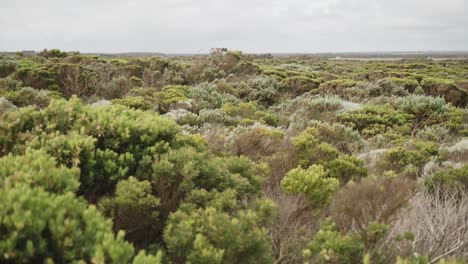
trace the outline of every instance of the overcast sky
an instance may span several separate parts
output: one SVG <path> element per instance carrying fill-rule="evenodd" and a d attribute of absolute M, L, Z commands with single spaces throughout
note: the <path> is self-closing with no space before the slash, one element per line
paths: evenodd
<path fill-rule="evenodd" d="M 288 0 L 101 0 L 0 0 L 0 50 L 7 51 L 53 48 L 86 52 L 111 52 L 144 51 L 172 53 L 190 53 L 205 52 L 214 47 L 225 47 L 246 52 L 333 52 L 356 51 L 468 50 L 468 0 Z"/>

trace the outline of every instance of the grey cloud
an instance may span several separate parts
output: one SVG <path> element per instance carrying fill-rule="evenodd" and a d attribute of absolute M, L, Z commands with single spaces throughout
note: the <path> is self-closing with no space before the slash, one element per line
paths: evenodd
<path fill-rule="evenodd" d="M 313 52 L 336 51 L 417 50 L 468 50 L 468 17 L 464 14 L 468 9 L 468 1 L 464 0 L 294 0 L 287 1 L 273 0 L 197 0 L 83 0 L 79 1 L 63 0 L 0 0 L 0 25 L 2 30 L 0 34 L 0 50 L 13 50 L 53 48 L 72 50 L 102 52 L 147 51 L 176 53 L 206 51 L 213 47 L 225 47 L 251 52 Z"/>

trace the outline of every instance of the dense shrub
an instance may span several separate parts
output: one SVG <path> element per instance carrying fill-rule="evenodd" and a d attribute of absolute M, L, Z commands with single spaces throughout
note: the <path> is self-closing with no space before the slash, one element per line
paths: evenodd
<path fill-rule="evenodd" d="M 396 84 L 403 87 L 406 90 L 411 93 L 413 93 L 419 85 L 419 83 L 417 79 L 412 77 L 406 78 L 390 77 L 389 79 Z"/>
<path fill-rule="evenodd" d="M 46 90 L 39 90 L 28 87 L 24 87 L 14 91 L 10 91 L 3 93 L 0 92 L 3 96 L 17 106 L 21 107 L 33 105 L 42 108 L 48 105 L 51 99 L 60 97 L 58 96 L 60 95 L 55 92 L 50 91 Z"/>
<path fill-rule="evenodd" d="M 0 227 L 2 240 L 0 242 L 1 260 L 7 262 L 23 263 L 32 262 L 70 262 L 79 261 L 90 262 L 95 261 L 99 262 L 128 263 L 132 258 L 134 251 L 133 247 L 128 243 L 123 241 L 123 233 L 114 236 L 111 228 L 112 224 L 109 220 L 105 220 L 101 214 L 92 206 L 88 207 L 82 202 L 76 199 L 73 194 L 69 193 L 61 195 L 52 194 L 38 188 L 29 188 L 23 185 L 12 188 L 0 188 L 0 208 L 2 212 Z"/>
<path fill-rule="evenodd" d="M 303 76 L 295 76 L 293 77 L 289 77 L 285 79 L 282 81 L 282 85 L 285 87 L 285 91 L 291 94 L 293 97 L 298 96 L 304 93 L 312 90 L 318 87 L 320 83 L 316 80 L 309 77 Z"/>
<path fill-rule="evenodd" d="M 280 130 L 258 124 L 248 127 L 239 127 L 231 132 L 231 137 L 227 140 L 226 144 L 228 144 L 227 148 L 235 155 L 241 155 L 246 156 L 255 161 L 259 161 L 266 157 L 270 156 L 277 152 L 283 142 L 285 134 Z"/>
<path fill-rule="evenodd" d="M 360 263 L 362 259 L 364 251 L 364 245 L 358 240 L 352 237 L 343 234 L 338 231 L 335 224 L 329 220 L 322 222 L 320 231 L 315 236 L 310 244 L 303 250 L 303 255 L 306 260 L 311 260 L 315 263 Z"/>
<path fill-rule="evenodd" d="M 67 56 L 67 53 L 64 52 L 58 49 L 53 49 L 49 50 L 45 49 L 38 53 L 39 56 L 42 56 L 48 58 L 63 58 Z"/>
<path fill-rule="evenodd" d="M 0 97 L 0 115 L 1 115 L 10 111 L 13 111 L 17 109 L 17 107 L 9 101 L 3 97 Z"/>
<path fill-rule="evenodd" d="M 468 92 L 459 88 L 453 81 L 445 79 L 433 78 L 425 78 L 421 84 L 423 89 L 426 94 L 433 96 L 440 96 L 445 98 L 449 102 L 455 105 L 460 106 L 466 106 L 468 99 Z"/>
<path fill-rule="evenodd" d="M 373 222 L 389 224 L 397 212 L 408 203 L 415 191 L 415 183 L 409 180 L 402 178 L 388 178 L 380 177 L 378 178 L 371 178 L 363 179 L 359 182 L 347 185 L 338 191 L 333 201 L 330 209 L 332 218 L 340 229 L 349 232 L 357 233 L 362 236 L 366 236 L 369 224 Z"/>
<path fill-rule="evenodd" d="M 64 166 L 56 167 L 56 161 L 43 150 L 28 150 L 24 156 L 7 156 L 0 159 L 0 188 L 19 188 L 18 186 L 22 185 L 41 188 L 49 192 L 56 193 L 76 192 L 78 189 L 80 184 L 79 179 L 79 171 L 76 167 L 69 169 Z"/>
<path fill-rule="evenodd" d="M 364 147 L 364 141 L 360 134 L 356 131 L 348 127 L 338 123 L 333 123 L 333 124 L 321 122 L 311 122 L 308 127 L 318 130 L 316 134 L 319 140 L 331 144 L 341 152 L 349 154 L 354 153 L 360 150 Z"/>
<path fill-rule="evenodd" d="M 397 173 L 401 173 L 408 176 L 412 177 L 416 177 L 421 175 L 421 170 L 424 165 L 430 160 L 430 157 L 438 154 L 438 145 L 432 142 L 418 141 L 411 141 L 404 146 L 400 146 L 387 150 L 384 154 L 379 163 L 380 168 L 387 171 L 392 171 Z"/>
<path fill-rule="evenodd" d="M 227 93 L 220 93 L 217 86 L 213 84 L 208 84 L 204 83 L 191 88 L 188 92 L 188 96 L 193 100 L 193 111 L 198 112 L 203 109 L 213 109 L 222 107 L 224 104 L 229 102 L 234 103 L 240 100 L 231 94 Z"/>
<path fill-rule="evenodd" d="M 171 215 L 164 233 L 164 237 L 167 244 L 169 256 L 174 262 L 207 263 L 272 263 L 271 249 L 267 237 L 267 230 L 258 225 L 261 221 L 258 214 L 250 210 L 240 211 L 235 215 L 230 215 L 212 207 L 204 209 L 197 209 L 189 212 L 179 211 Z"/>
<path fill-rule="evenodd" d="M 428 191 L 433 193 L 438 190 L 443 190 L 449 192 L 465 191 L 468 190 L 468 165 L 464 165 L 463 167 L 459 168 L 452 168 L 445 171 L 438 172 L 431 176 L 425 180 L 425 185 Z"/>
<path fill-rule="evenodd" d="M 424 59 L 395 61 L 333 60 L 307 55 L 279 56 L 246 54 L 216 48 L 207 56 L 147 56 L 131 54 L 125 57 L 86 55 L 50 50 L 38 54 L 0 54 L 0 213 L 0 263 L 42 262 L 131 263 L 308 263 L 436 263 L 446 258 L 467 256 L 466 237 L 466 179 L 468 111 L 464 109 L 468 77 L 466 61 Z"/>
<path fill-rule="evenodd" d="M 326 171 L 328 177 L 339 179 L 341 183 L 345 184 L 351 180 L 357 180 L 361 178 L 366 177 L 368 173 L 367 169 L 364 165 L 364 161 L 356 157 L 348 155 L 343 155 L 333 160 L 327 161 L 322 164 Z"/>
<path fill-rule="evenodd" d="M 0 78 L 5 78 L 16 70 L 18 66 L 17 63 L 11 60 L 7 60 L 3 59 L 0 58 Z"/>
<path fill-rule="evenodd" d="M 413 115 L 395 109 L 388 105 L 379 106 L 375 105 L 367 105 L 361 110 L 359 110 L 343 113 L 337 116 L 338 121 L 350 126 L 354 129 L 358 130 L 364 137 L 371 137 L 388 132 L 409 133 L 411 123 L 414 117 Z"/>
<path fill-rule="evenodd" d="M 431 125 L 438 121 L 441 117 L 443 115 L 449 111 L 449 107 L 442 98 L 435 98 L 426 96 L 413 95 L 405 97 L 399 98 L 396 103 L 398 109 L 403 111 L 414 116 L 413 127 L 413 131 L 415 131 L 422 127 L 426 125 Z"/>
<path fill-rule="evenodd" d="M 27 61 L 29 62 L 22 63 L 18 68 L 12 75 L 13 78 L 21 81 L 24 85 L 28 87 L 32 87 L 36 89 L 40 89 L 59 90 L 58 84 L 55 77 L 55 72 L 47 66 Z"/>
<path fill-rule="evenodd" d="M 15 80 L 9 77 L 5 77 L 7 78 L 0 78 L 0 91 L 7 91 L 16 90 L 20 89 L 23 85 L 21 81 Z"/>
<path fill-rule="evenodd" d="M 161 228 L 158 224 L 159 217 L 158 210 L 160 203 L 159 199 L 152 194 L 151 182 L 147 181 L 138 181 L 135 177 L 131 177 L 126 180 L 120 181 L 117 185 L 114 197 L 102 199 L 100 203 L 107 215 L 111 216 L 114 222 L 114 230 L 129 230 L 126 234 L 126 239 L 135 242 L 140 248 L 148 245 L 148 241 L 151 241 L 157 234 L 156 232 Z"/>
<path fill-rule="evenodd" d="M 248 82 L 249 90 L 246 96 L 249 101 L 256 101 L 260 104 L 266 106 L 270 106 L 280 101 L 283 96 L 282 93 L 284 90 L 283 83 L 280 83 L 276 78 L 270 77 L 260 76 L 253 79 Z"/>
<path fill-rule="evenodd" d="M 312 128 L 309 128 L 293 139 L 293 144 L 297 152 L 298 163 L 302 166 L 307 167 L 312 164 L 318 163 L 322 163 L 328 161 L 338 158 L 339 154 L 338 150 L 331 145 L 325 142 L 321 142 L 317 137 L 318 135 L 318 131 Z"/>
<path fill-rule="evenodd" d="M 290 100 L 286 101 L 276 108 L 279 113 L 287 118 L 287 124 L 294 129 L 304 129 L 311 121 L 315 120 L 326 121 L 332 119 L 337 112 L 343 109 L 344 101 L 336 97 L 319 97 L 311 98 L 307 96 L 300 96 Z"/>
<path fill-rule="evenodd" d="M 299 167 L 290 171 L 281 182 L 282 187 L 286 192 L 296 194 L 303 194 L 307 196 L 310 201 L 314 206 L 319 207 L 326 203 L 334 193 L 339 183 L 337 179 L 331 178 L 327 178 L 327 175 L 323 167 L 319 165 L 313 165 L 305 170 Z"/>
<path fill-rule="evenodd" d="M 154 110 L 155 106 L 152 103 L 142 96 L 127 96 L 127 97 L 120 99 L 115 99 L 111 102 L 122 105 L 126 106 L 130 108 L 142 110 Z"/>
<path fill-rule="evenodd" d="M 134 85 L 134 83 L 130 80 L 123 76 L 119 76 L 119 77 L 114 78 L 109 82 L 101 85 L 97 87 L 97 89 L 96 94 L 101 97 L 105 99 L 111 100 L 112 99 L 122 98 Z"/>
<path fill-rule="evenodd" d="M 114 106 L 103 108 L 96 108 L 84 107 L 79 100 L 71 100 L 70 102 L 60 101 L 55 101 L 47 108 L 38 112 L 32 112 L 28 110 L 18 112 L 5 117 L 2 121 L 1 140 L 2 151 L 7 152 L 22 145 L 30 145 L 37 148 L 45 148 L 51 154 L 58 158 L 61 163 L 68 166 L 79 165 L 81 172 L 81 192 L 88 196 L 94 196 L 109 192 L 118 180 L 133 175 L 141 178 L 147 177 L 150 172 L 152 156 L 159 152 L 167 150 L 168 144 L 174 144 L 176 135 L 178 130 L 174 124 L 159 117 L 120 106 Z M 37 137 L 37 140 L 25 140 L 32 137 Z M 78 133 L 70 133 L 74 131 L 81 131 Z M 9 127 L 14 123 L 15 127 Z"/>

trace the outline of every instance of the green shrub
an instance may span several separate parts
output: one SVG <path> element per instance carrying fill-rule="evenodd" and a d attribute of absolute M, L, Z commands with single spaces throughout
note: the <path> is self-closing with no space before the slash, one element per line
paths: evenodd
<path fill-rule="evenodd" d="M 17 110 L 17 107 L 9 101 L 3 97 L 0 97 L 0 117 L 3 114 L 8 112 Z"/>
<path fill-rule="evenodd" d="M 284 90 L 283 84 L 279 82 L 276 78 L 270 77 L 260 76 L 256 78 L 249 81 L 250 90 L 247 95 L 247 99 L 251 101 L 256 101 L 260 104 L 264 106 L 270 106 L 278 102 L 281 98 L 281 94 Z"/>
<path fill-rule="evenodd" d="M 122 106 L 114 106 L 103 108 L 84 107 L 79 100 L 74 99 L 68 102 L 64 101 L 53 101 L 49 107 L 37 112 L 28 109 L 6 116 L 0 123 L 0 141 L 1 149 L 6 153 L 23 145 L 30 145 L 36 148 L 44 148 L 52 155 L 56 157 L 60 163 L 68 166 L 77 165 L 81 171 L 81 193 L 90 198 L 110 192 L 117 181 L 133 175 L 141 179 L 149 178 L 154 155 L 165 151 L 179 140 L 184 140 L 183 136 L 175 140 L 179 130 L 174 123 L 157 116 L 137 110 L 132 110 Z M 36 136 L 38 140 L 30 140 Z"/>
<path fill-rule="evenodd" d="M 113 235 L 111 221 L 105 220 L 99 212 L 92 206 L 88 207 L 71 193 L 60 195 L 51 194 L 39 188 L 30 188 L 24 185 L 13 188 L 0 188 L 0 209 L 3 213 L 0 217 L 0 234 L 2 238 L 0 242 L 1 261 L 18 263 L 43 262 L 52 262 L 59 263 L 80 261 L 87 262 L 97 262 L 128 263 L 132 258 L 134 251 L 133 247 L 128 243 L 123 241 L 123 233 L 119 232 L 117 236 Z"/>
<path fill-rule="evenodd" d="M 338 121 L 359 131 L 364 137 L 370 137 L 389 132 L 397 132 L 405 134 L 408 134 L 410 130 L 410 126 L 414 117 L 413 115 L 395 109 L 388 105 L 366 105 L 363 109 L 344 113 L 337 116 Z"/>
<path fill-rule="evenodd" d="M 432 125 L 439 122 L 442 117 L 450 110 L 444 99 L 440 98 L 435 98 L 427 96 L 415 95 L 411 95 L 405 97 L 399 98 L 396 103 L 398 109 L 414 116 L 412 130 L 413 128 L 413 133 L 423 127 L 427 125 Z"/>
<path fill-rule="evenodd" d="M 13 78 L 21 81 L 27 87 L 32 87 L 36 89 L 46 89 L 58 91 L 59 89 L 58 84 L 56 81 L 56 74 L 50 67 L 28 61 L 23 63 L 22 63 L 14 73 Z"/>
<path fill-rule="evenodd" d="M 229 93 L 220 93 L 217 85 L 213 84 L 209 84 L 203 83 L 189 89 L 188 93 L 188 97 L 193 100 L 193 111 L 196 113 L 203 109 L 211 109 L 222 108 L 223 104 L 230 103 L 236 103 L 240 100 L 237 97 Z"/>
<path fill-rule="evenodd" d="M 79 179 L 79 171 L 76 167 L 69 169 L 64 166 L 56 167 L 56 161 L 43 150 L 28 150 L 24 156 L 11 156 L 11 155 L 0 158 L 0 188 L 14 188 L 19 185 L 26 185 L 32 187 L 39 187 L 49 192 L 55 193 L 76 192 L 78 189 L 80 184 Z"/>
<path fill-rule="evenodd" d="M 414 78 L 404 78 L 390 77 L 389 79 L 396 84 L 400 86 L 405 87 L 403 88 L 412 94 L 419 85 L 419 82 Z"/>
<path fill-rule="evenodd" d="M 51 99 L 56 98 L 60 98 L 60 95 L 58 93 L 46 90 L 39 90 L 28 87 L 24 87 L 20 89 L 13 91 L 9 91 L 3 94 L 4 97 L 16 105 L 20 107 L 34 105 L 38 107 L 42 108 L 48 105 Z"/>
<path fill-rule="evenodd" d="M 276 153 L 279 149 L 285 136 L 283 131 L 256 123 L 252 126 L 246 127 L 238 127 L 231 132 L 232 136 L 230 136 L 226 146 L 234 155 L 241 156 L 241 155 L 246 156 L 255 161 L 260 161 Z"/>
<path fill-rule="evenodd" d="M 159 112 L 164 113 L 168 111 L 171 104 L 181 101 L 187 100 L 188 92 L 188 91 L 187 87 L 178 85 L 174 85 L 170 86 L 167 86 L 163 88 L 160 92 L 155 93 L 159 107 Z"/>
<path fill-rule="evenodd" d="M 312 90 L 318 87 L 320 83 L 316 80 L 309 77 L 303 76 L 296 76 L 292 77 L 288 77 L 282 81 L 282 85 L 285 87 L 285 91 L 291 94 L 295 97 L 304 93 Z"/>
<path fill-rule="evenodd" d="M 296 150 L 298 162 L 300 166 L 307 167 L 312 164 L 318 164 L 338 158 L 339 152 L 333 146 L 329 144 L 324 142 L 320 142 L 318 138 L 318 131 L 312 128 L 308 128 L 299 135 L 293 139 L 292 143 Z"/>
<path fill-rule="evenodd" d="M 464 165 L 463 167 L 459 168 L 451 168 L 445 171 L 438 172 L 433 175 L 429 177 L 425 180 L 425 185 L 426 189 L 430 192 L 443 191 L 453 192 L 460 191 L 464 191 L 468 190 L 468 165 Z"/>
<path fill-rule="evenodd" d="M 314 120 L 327 121 L 332 119 L 338 111 L 343 110 L 344 101 L 336 97 L 319 97 L 311 98 L 307 96 L 300 96 L 287 101 L 275 108 L 281 115 L 285 115 L 291 128 L 298 129 L 303 129 L 309 125 Z"/>
<path fill-rule="evenodd" d="M 14 61 L 0 58 L 0 78 L 4 78 L 8 76 L 16 70 L 18 66 L 18 64 Z"/>
<path fill-rule="evenodd" d="M 45 49 L 37 54 L 40 56 L 42 56 L 48 58 L 63 58 L 67 56 L 67 53 L 64 52 L 58 49 L 53 49 L 49 50 Z"/>
<path fill-rule="evenodd" d="M 319 165 L 313 165 L 305 170 L 299 167 L 288 172 L 281 182 L 281 186 L 286 192 L 294 194 L 302 194 L 306 195 L 311 203 L 315 206 L 319 207 L 328 202 L 340 183 L 334 178 L 327 178 L 327 175 L 323 167 Z"/>
<path fill-rule="evenodd" d="M 19 90 L 23 85 L 21 81 L 15 80 L 9 77 L 5 77 L 7 78 L 0 78 L 0 91 L 10 91 Z"/>
<path fill-rule="evenodd" d="M 326 171 L 328 177 L 339 179 L 342 184 L 346 184 L 349 180 L 357 180 L 368 175 L 367 169 L 364 164 L 364 161 L 360 159 L 353 156 L 347 155 L 343 155 L 333 160 L 327 161 L 322 164 Z"/>
<path fill-rule="evenodd" d="M 157 231 L 161 228 L 158 224 L 159 219 L 158 208 L 160 204 L 159 199 L 152 195 L 152 189 L 150 181 L 139 181 L 133 177 L 129 177 L 128 179 L 120 181 L 117 185 L 114 197 L 105 198 L 99 203 L 106 214 L 112 217 L 114 224 L 114 230 L 129 230 L 126 235 L 126 239 L 130 241 L 134 241 L 139 248 L 147 247 L 149 242 L 157 235 Z"/>
<path fill-rule="evenodd" d="M 408 176 L 412 177 L 416 177 L 420 175 L 422 167 L 429 161 L 432 155 L 437 155 L 438 151 L 438 145 L 435 143 L 417 141 L 413 142 L 409 142 L 405 147 L 401 146 L 395 147 L 388 150 L 384 154 L 382 158 L 379 162 L 379 166 L 384 170 L 389 171 L 393 171 L 397 173 L 402 173 Z"/>
<path fill-rule="evenodd" d="M 178 211 L 170 216 L 167 227 L 164 232 L 164 237 L 168 250 L 168 254 L 172 261 L 179 263 L 187 262 L 194 263 L 271 263 L 273 260 L 267 234 L 267 230 L 259 225 L 260 220 L 258 214 L 250 210 L 243 210 L 234 215 L 230 215 L 211 207 L 210 208 L 191 210 L 190 212 Z"/>
<path fill-rule="evenodd" d="M 331 124 L 323 122 L 310 122 L 309 127 L 317 130 L 318 133 L 316 134 L 319 140 L 331 144 L 341 152 L 349 154 L 354 153 L 360 150 L 364 147 L 364 141 L 360 134 L 356 131 L 348 127 L 338 123 Z"/>
<path fill-rule="evenodd" d="M 160 264 L 165 263 L 164 260 L 164 256 L 162 252 L 160 251 L 155 255 L 146 255 L 144 251 L 140 251 L 135 257 L 133 260 L 132 264 Z"/>
<path fill-rule="evenodd" d="M 119 76 L 112 79 L 111 81 L 101 85 L 97 87 L 97 89 L 96 94 L 101 97 L 109 100 L 121 98 L 125 96 L 130 90 L 134 85 L 134 83 L 129 79 L 123 76 Z"/>
<path fill-rule="evenodd" d="M 453 80 L 436 78 L 424 78 L 421 85 L 425 93 L 431 96 L 439 96 L 444 97 L 446 101 L 451 103 L 457 106 L 466 106 L 468 99 L 468 92 L 459 88 L 454 82 Z"/>
<path fill-rule="evenodd" d="M 364 249 L 363 243 L 357 239 L 350 236 L 341 234 L 334 223 L 328 220 L 321 223 L 321 228 L 312 241 L 303 252 L 303 255 L 306 260 L 313 260 L 317 263 L 360 263 L 363 257 Z"/>
<path fill-rule="evenodd" d="M 116 99 L 112 100 L 113 103 L 126 106 L 130 108 L 142 110 L 153 110 L 155 107 L 152 103 L 142 96 L 127 96 L 121 99 Z"/>

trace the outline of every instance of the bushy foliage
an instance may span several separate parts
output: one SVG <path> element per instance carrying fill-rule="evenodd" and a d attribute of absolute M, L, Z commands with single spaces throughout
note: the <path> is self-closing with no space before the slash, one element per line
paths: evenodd
<path fill-rule="evenodd" d="M 320 83 L 316 80 L 309 77 L 303 76 L 292 76 L 294 77 L 289 77 L 284 79 L 283 82 L 283 86 L 285 86 L 285 90 L 293 96 L 297 96 L 309 91 L 310 91 L 318 87 Z"/>
<path fill-rule="evenodd" d="M 272 259 L 270 246 L 267 239 L 267 230 L 258 225 L 260 216 L 251 210 L 239 211 L 236 215 L 232 216 L 213 207 L 209 207 L 204 209 L 200 208 L 189 212 L 179 211 L 171 215 L 164 233 L 164 237 L 167 244 L 169 255 L 174 262 L 207 263 L 271 263 Z"/>
<path fill-rule="evenodd" d="M 438 145 L 432 142 L 420 141 L 411 141 L 402 146 L 392 148 L 386 151 L 383 156 L 379 163 L 379 165 L 383 170 L 396 172 L 397 173 L 403 173 L 403 174 L 414 178 L 415 177 L 420 176 L 422 167 L 430 160 L 430 157 L 438 154 Z"/>
<path fill-rule="evenodd" d="M 344 184 L 353 179 L 358 179 L 367 176 L 367 170 L 364 165 L 364 162 L 358 158 L 352 156 L 340 154 L 340 152 L 332 145 L 319 139 L 321 137 L 327 137 L 328 135 L 320 133 L 318 129 L 314 128 L 308 128 L 292 140 L 292 143 L 296 151 L 297 160 L 299 165 L 307 167 L 313 164 L 321 164 L 325 169 L 327 176 L 338 179 Z M 329 141 L 336 144 L 340 142 Z"/>
<path fill-rule="evenodd" d="M 388 105 L 379 106 L 375 105 L 366 105 L 363 109 L 344 113 L 337 116 L 338 121 L 346 125 L 348 125 L 357 130 L 366 137 L 371 137 L 388 132 L 407 133 L 409 132 L 411 122 L 414 117 L 413 115 L 406 113 L 400 110 L 396 110 L 392 107 Z"/>
<path fill-rule="evenodd" d="M 113 197 L 105 198 L 100 202 L 104 212 L 113 218 L 115 230 L 129 230 L 126 235 L 126 239 L 133 241 L 140 247 L 145 246 L 158 234 L 156 233 L 160 228 L 161 223 L 158 224 L 159 219 L 158 208 L 160 204 L 160 200 L 152 194 L 151 182 L 147 181 L 138 181 L 135 177 L 131 177 L 126 180 L 122 180 L 117 184 L 115 193 Z"/>
<path fill-rule="evenodd" d="M 246 93 L 246 96 L 249 101 L 256 101 L 260 104 L 267 107 L 275 104 L 280 101 L 281 97 L 283 97 L 282 93 L 284 90 L 283 83 L 280 83 L 276 78 L 263 76 L 258 77 L 253 79 L 248 82 L 249 89 Z"/>
<path fill-rule="evenodd" d="M 421 85 L 425 93 L 432 96 L 441 96 L 445 98 L 449 102 L 455 105 L 460 106 L 466 106 L 468 99 L 468 93 L 464 90 L 459 88 L 453 81 L 448 79 L 434 78 L 424 78 Z"/>
<path fill-rule="evenodd" d="M 0 159 L 0 182 L 2 188 L 15 188 L 23 185 L 40 188 L 52 193 L 57 193 L 76 192 L 78 189 L 80 184 L 79 179 L 79 170 L 75 167 L 71 168 L 71 169 L 64 166 L 56 167 L 56 161 L 43 150 L 29 150 L 22 156 L 6 156 Z"/>
<path fill-rule="evenodd" d="M 468 190 L 468 165 L 464 165 L 463 167 L 459 168 L 452 168 L 445 171 L 438 172 L 433 175 L 429 177 L 425 180 L 425 185 L 428 191 L 431 192 L 442 190 L 449 192 L 465 191 Z"/>
<path fill-rule="evenodd" d="M 191 88 L 189 91 L 188 97 L 194 100 L 194 112 L 198 112 L 203 109 L 212 109 L 221 108 L 224 104 L 229 102 L 234 103 L 240 100 L 231 94 L 227 93 L 220 93 L 217 86 L 213 84 L 200 84 Z"/>
<path fill-rule="evenodd" d="M 367 178 L 355 183 L 349 184 L 344 187 L 337 192 L 331 205 L 331 216 L 340 229 L 349 232 L 357 233 L 365 239 L 369 225 L 374 222 L 379 223 L 390 224 L 393 219 L 392 217 L 402 208 L 407 205 L 415 190 L 415 183 L 405 178 L 396 178 L 380 177 L 378 178 Z"/>
<path fill-rule="evenodd" d="M 15 61 L 0 58 L 0 78 L 4 78 L 11 74 L 12 73 L 17 69 L 18 65 Z"/>
<path fill-rule="evenodd" d="M 315 97 L 311 98 L 307 96 L 300 96 L 287 101 L 275 108 L 279 113 L 280 115 L 284 115 L 286 120 L 285 122 L 293 129 L 303 129 L 309 125 L 313 120 L 326 121 L 331 120 L 336 113 L 344 108 L 344 101 L 336 97 Z"/>
<path fill-rule="evenodd" d="M 101 97 L 109 100 L 111 99 L 115 99 L 123 97 L 133 86 L 135 84 L 130 80 L 123 76 L 118 76 L 120 77 L 113 78 L 110 82 L 100 85 L 97 89 L 96 94 Z"/>
<path fill-rule="evenodd" d="M 155 93 L 159 107 L 159 111 L 163 113 L 167 112 L 169 110 L 169 106 L 174 103 L 176 103 L 180 101 L 187 100 L 187 88 L 183 86 L 174 85 L 172 86 L 167 86 L 163 88 L 160 92 Z"/>
<path fill-rule="evenodd" d="M 307 196 L 311 203 L 318 207 L 329 201 L 339 184 L 338 180 L 334 178 L 328 178 L 326 173 L 323 167 L 319 165 L 313 165 L 305 170 L 299 167 L 290 171 L 281 182 L 282 187 L 286 192 L 296 194 L 303 194 Z"/>
<path fill-rule="evenodd" d="M 13 111 L 17 109 L 17 107 L 9 101 L 3 97 L 0 97 L 0 115 L 1 115 L 10 111 Z"/>
<path fill-rule="evenodd" d="M 299 263 L 303 261 L 317 263 L 391 263 L 396 262 L 433 263 L 446 258 L 467 256 L 465 226 L 468 113 L 466 109 L 468 82 L 466 60 L 428 60 L 428 59 L 389 61 L 328 59 L 309 55 L 280 56 L 247 54 L 216 48 L 209 55 L 149 57 L 127 53 L 125 57 L 88 55 L 48 50 L 38 53 L 0 54 L 0 212 L 0 262 L 13 263 L 40 262 L 133 263 Z M 302 256 L 302 248 L 310 242 Z"/>
<path fill-rule="evenodd" d="M 129 109 L 125 107 L 114 106 L 103 108 L 84 107 L 80 101 L 74 99 L 69 102 L 61 101 L 55 101 L 47 108 L 38 112 L 26 110 L 6 116 L 2 122 L 1 145 L 3 151 L 7 152 L 22 145 L 30 145 L 37 148 L 45 148 L 67 166 L 76 165 L 81 169 L 81 192 L 87 196 L 97 196 L 109 192 L 119 179 L 123 179 L 131 175 L 138 177 L 145 177 L 150 170 L 152 157 L 156 153 L 167 150 L 168 144 L 175 143 L 175 136 L 178 130 L 173 123 L 156 116 Z M 11 124 L 16 124 L 14 128 L 7 129 Z"/>
<path fill-rule="evenodd" d="M 299 135 L 293 139 L 293 144 L 297 151 L 298 155 L 298 161 L 300 165 L 306 167 L 312 164 L 318 163 L 322 163 L 328 161 L 338 158 L 339 154 L 338 150 L 328 143 L 322 142 L 317 138 L 318 134 L 317 130 L 311 128 L 306 130 Z"/>
<path fill-rule="evenodd" d="M 344 235 L 338 231 L 335 224 L 332 221 L 328 220 L 321 223 L 320 229 L 312 241 L 303 252 L 304 258 L 307 260 L 312 260 L 318 263 L 358 263 L 362 260 L 364 249 L 364 245 L 358 240 L 350 236 Z"/>
<path fill-rule="evenodd" d="M 55 92 L 46 90 L 40 90 L 34 89 L 30 87 L 24 87 L 17 90 L 12 91 L 8 91 L 0 94 L 17 106 L 21 107 L 28 106 L 36 106 L 41 108 L 47 106 L 52 98 L 59 98 L 59 94 Z"/>
<path fill-rule="evenodd" d="M 364 141 L 360 134 L 356 131 L 348 127 L 338 123 L 333 123 L 333 124 L 321 122 L 313 122 L 309 124 L 309 128 L 310 127 L 317 130 L 316 134 L 319 140 L 331 144 L 341 152 L 349 154 L 354 153 L 360 150 L 364 147 Z"/>
<path fill-rule="evenodd" d="M 0 208 L 2 212 L 0 227 L 2 240 L 0 242 L 1 260 L 20 263 L 35 262 L 73 262 L 77 261 L 92 262 L 98 262 L 129 263 L 135 251 L 131 245 L 123 240 L 123 232 L 115 236 L 111 229 L 112 223 L 104 218 L 93 206 L 87 206 L 82 202 L 78 200 L 70 193 L 59 195 L 49 193 L 40 188 L 31 188 L 24 185 L 13 188 L 0 188 Z"/>
<path fill-rule="evenodd" d="M 367 176 L 368 174 L 367 168 L 364 165 L 364 161 L 354 156 L 346 155 L 342 155 L 334 160 L 326 161 L 322 164 L 327 172 L 327 176 L 338 179 L 342 183 L 346 183 L 351 180 L 356 180 Z"/>

